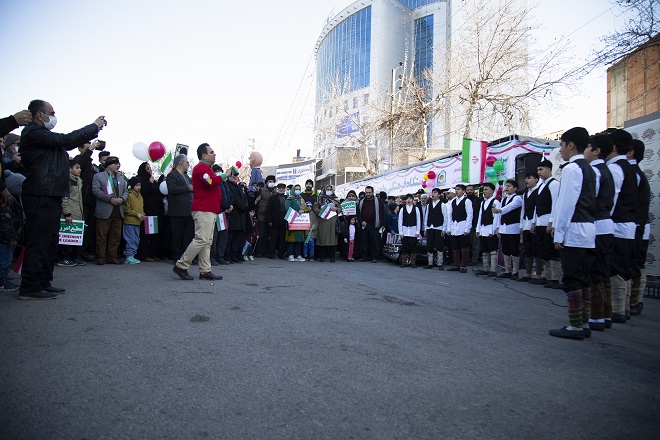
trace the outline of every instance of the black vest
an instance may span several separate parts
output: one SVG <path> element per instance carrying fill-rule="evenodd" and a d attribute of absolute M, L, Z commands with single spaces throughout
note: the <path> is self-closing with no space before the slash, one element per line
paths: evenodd
<path fill-rule="evenodd" d="M 615 223 L 636 223 L 635 212 L 635 207 L 637 203 L 637 184 L 635 171 L 630 163 L 625 159 L 621 159 L 613 163 L 620 166 L 623 171 L 624 177 L 621 189 L 618 195 L 616 205 L 612 214 L 612 218 Z"/>
<path fill-rule="evenodd" d="M 611 219 L 611 212 L 614 202 L 614 181 L 611 172 L 605 163 L 601 163 L 594 166 L 600 171 L 599 190 L 596 199 L 596 208 L 595 219 L 600 220 Z"/>
<path fill-rule="evenodd" d="M 550 183 L 556 179 L 550 178 L 545 184 L 543 188 L 539 193 L 537 190 L 536 207 L 536 212 L 539 217 L 543 215 L 550 214 L 552 209 L 552 195 L 549 189 Z"/>
<path fill-rule="evenodd" d="M 456 197 L 452 202 L 452 221 L 460 222 L 467 220 L 467 215 L 465 205 L 466 201 L 468 200 L 466 196 L 459 204 Z"/>
<path fill-rule="evenodd" d="M 580 167 L 582 174 L 582 185 L 581 192 L 576 204 L 574 213 L 571 222 L 576 223 L 593 223 L 595 219 L 596 203 L 596 175 L 592 168 L 584 158 L 573 160 L 572 162 Z"/>
<path fill-rule="evenodd" d="M 501 216 L 501 220 L 502 224 L 508 225 L 515 224 L 520 222 L 520 217 L 522 209 L 523 208 L 519 207 Z M 502 204 L 502 208 L 513 202 L 517 194 L 511 196 L 507 196 L 504 200 Z"/>
<path fill-rule="evenodd" d="M 414 205 L 412 208 L 413 208 L 409 214 L 405 206 L 401 208 L 403 213 L 402 225 L 404 226 L 411 227 L 416 227 L 417 223 L 416 214 L 417 209 Z"/>
<path fill-rule="evenodd" d="M 481 205 L 481 225 L 484 226 L 492 225 L 494 220 L 494 215 L 492 211 L 492 207 L 495 199 L 494 196 L 487 206 L 485 199 Z"/>
<path fill-rule="evenodd" d="M 529 194 L 526 190 L 523 198 L 524 202 L 524 219 L 529 220 L 533 220 L 534 212 L 536 207 L 536 203 L 538 195 L 538 187 Z"/>
<path fill-rule="evenodd" d="M 430 227 L 432 225 L 436 227 L 444 225 L 444 218 L 442 212 L 442 202 L 438 201 L 437 205 L 433 208 L 433 200 L 426 205 L 427 213 L 427 222 L 426 226 Z"/>
<path fill-rule="evenodd" d="M 632 166 L 636 173 L 640 178 L 637 195 L 637 203 L 635 209 L 636 224 L 643 225 L 650 223 L 649 215 L 650 203 L 650 186 L 646 176 L 641 170 L 638 164 Z"/>

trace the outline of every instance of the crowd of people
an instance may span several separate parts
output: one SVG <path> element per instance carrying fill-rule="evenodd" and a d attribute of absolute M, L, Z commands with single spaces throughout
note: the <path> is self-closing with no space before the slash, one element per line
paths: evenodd
<path fill-rule="evenodd" d="M 590 136 L 584 128 L 576 127 L 561 135 L 560 152 L 565 161 L 560 180 L 553 178 L 553 164 L 544 159 L 535 170 L 527 170 L 524 189 L 513 179 L 505 181 L 501 198 L 492 182 L 479 186 L 458 184 L 453 188 L 392 197 L 369 186 L 359 194 L 351 190 L 340 200 L 331 184 L 317 191 L 311 178 L 302 185 L 288 185 L 253 169 L 248 183 L 240 181 L 238 168 L 223 169 L 215 163 L 215 153 L 209 144 L 201 144 L 196 151 L 198 162 L 191 171 L 187 151 L 174 157 L 172 171 L 156 179 L 148 161 L 141 164 L 135 177 L 126 180 L 118 157 L 105 150 L 105 143 L 96 138 L 108 122 L 101 115 L 93 123 L 66 135 L 53 132 L 57 120 L 52 104 L 35 99 L 26 110 L 0 120 L 0 140 L 3 150 L 0 183 L 3 237 L 0 243 L 0 291 L 19 291 L 18 299 L 53 299 L 66 290 L 52 285 L 54 266 L 75 267 L 88 264 L 136 264 L 171 259 L 176 276 L 191 281 L 190 266 L 198 265 L 200 279 L 218 280 L 223 278 L 211 268 L 264 258 L 303 261 L 335 262 L 338 255 L 348 261 L 379 262 L 386 243 L 400 245 L 400 266 L 416 268 L 419 255 L 425 262 L 424 268 L 468 273 L 468 265 L 483 264 L 473 272 L 480 276 L 514 280 L 566 291 L 570 325 L 549 332 L 554 336 L 581 340 L 643 312 L 644 268 L 650 230 L 649 215 L 650 186 L 638 163 L 644 158 L 644 144 L 620 129 Z M 60 218 L 69 224 L 82 220 L 85 224 L 82 246 L 58 245 Z M 25 246 L 20 288 L 9 279 L 9 271 L 18 246 Z M 300 228 L 292 226 L 293 217 L 305 214 L 306 223 Z M 10 132 L 24 125 L 20 136 Z M 163 182 L 167 186 L 166 197 L 161 191 Z M 502 254 L 504 271 L 498 271 Z M 98 164 L 92 162 L 97 152 Z"/>

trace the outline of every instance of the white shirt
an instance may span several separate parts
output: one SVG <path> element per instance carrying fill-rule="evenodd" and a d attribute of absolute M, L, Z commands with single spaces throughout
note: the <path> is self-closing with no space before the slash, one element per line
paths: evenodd
<path fill-rule="evenodd" d="M 436 201 L 432 200 L 424 208 L 424 215 L 422 227 L 422 230 L 431 229 L 439 230 L 444 231 L 447 216 L 446 206 L 439 200 Z M 431 226 L 427 226 L 429 209 L 429 205 L 434 209 L 438 203 L 442 203 L 441 208 L 443 219 L 445 219 L 445 223 L 440 225 L 436 225 L 432 224 Z"/>
<path fill-rule="evenodd" d="M 501 206 L 502 212 L 500 215 L 502 216 L 518 208 L 522 208 L 522 197 L 516 194 L 511 195 L 507 195 L 502 201 Z M 497 231 L 501 234 L 520 234 L 520 227 L 519 218 L 516 218 L 517 222 L 510 224 L 504 224 L 501 216 L 500 219 L 500 225 Z"/>
<path fill-rule="evenodd" d="M 497 231 L 500 225 L 501 218 L 501 214 L 493 214 L 493 221 L 492 225 L 482 225 L 482 216 L 484 208 L 490 204 L 491 200 L 495 199 L 494 200 L 491 209 L 494 208 L 500 209 L 501 205 L 499 201 L 496 199 L 494 194 L 491 198 L 486 199 L 481 203 L 478 216 L 478 220 L 476 228 L 476 232 L 481 236 L 488 236 L 496 234 Z"/>
<path fill-rule="evenodd" d="M 452 200 L 452 204 L 455 200 L 458 205 L 461 201 L 465 200 L 464 204 L 467 216 L 466 220 L 458 222 L 453 220 L 453 216 L 451 210 L 448 217 L 452 217 L 449 220 L 449 230 L 451 235 L 457 236 L 465 234 L 469 234 L 472 225 L 473 217 L 473 211 L 472 202 L 464 195 L 459 198 L 457 197 Z"/>
<path fill-rule="evenodd" d="M 596 235 L 609 235 L 614 233 L 614 223 L 612 219 L 607 219 L 595 220 Z M 601 174 L 600 170 L 595 166 L 606 162 L 602 159 L 596 159 L 590 163 L 596 175 L 596 195 L 598 196 L 600 189 L 600 184 Z"/>
<path fill-rule="evenodd" d="M 531 219 L 528 220 L 524 218 L 525 216 L 525 200 L 523 196 L 522 201 L 522 205 L 520 221 L 520 227 L 524 230 L 531 230 L 531 226 L 535 224 L 536 209 L 534 212 Z M 540 185 L 540 181 L 536 186 L 531 189 L 527 189 L 526 194 L 529 197 L 531 193 L 538 189 Z M 537 194 L 538 197 L 538 191 Z"/>
<path fill-rule="evenodd" d="M 617 155 L 606 162 L 612 174 L 614 182 L 614 188 L 615 192 L 614 197 L 614 203 L 611 213 L 613 215 L 618 199 L 618 197 L 622 187 L 624 179 L 624 174 L 623 170 L 616 162 L 620 160 L 627 160 L 626 155 Z M 614 223 L 614 236 L 617 238 L 634 240 L 636 227 L 635 222 L 628 222 L 626 223 Z"/>
<path fill-rule="evenodd" d="M 540 195 L 541 191 L 547 186 L 551 194 L 552 202 L 552 206 L 551 213 L 539 216 L 538 217 L 535 210 L 535 213 L 533 223 L 537 226 L 547 227 L 549 223 L 552 219 L 552 210 L 554 212 L 555 202 L 559 193 L 560 183 L 555 179 L 547 183 L 551 179 L 546 179 L 541 181 L 538 186 L 538 194 Z"/>
<path fill-rule="evenodd" d="M 588 222 L 573 222 L 571 221 L 582 190 L 583 175 L 580 167 L 574 163 L 576 160 L 585 158 L 581 153 L 572 157 L 562 171 L 562 180 L 556 206 L 556 211 L 553 225 L 555 229 L 554 242 L 562 244 L 569 247 L 586 248 L 595 248 L 595 224 Z"/>
<path fill-rule="evenodd" d="M 420 234 L 421 226 L 421 219 L 420 210 L 413 205 L 406 205 L 399 210 L 398 223 L 399 233 L 401 236 L 412 237 L 416 237 Z M 414 211 L 416 218 L 416 226 L 403 226 L 403 212 L 405 209 L 409 214 Z"/>

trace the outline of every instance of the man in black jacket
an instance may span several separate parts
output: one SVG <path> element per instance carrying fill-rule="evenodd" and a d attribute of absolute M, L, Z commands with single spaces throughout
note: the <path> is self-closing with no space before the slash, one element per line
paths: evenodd
<path fill-rule="evenodd" d="M 371 261 L 375 264 L 380 253 L 380 235 L 379 228 L 384 225 L 385 217 L 384 207 L 380 200 L 374 196 L 374 188 L 368 185 L 365 189 L 365 197 L 358 202 L 357 211 L 358 226 L 362 228 L 362 261 Z"/>
<path fill-rule="evenodd" d="M 285 206 L 286 197 L 285 192 L 286 188 L 286 184 L 280 182 L 277 186 L 277 192 L 270 197 L 268 204 L 266 216 L 268 226 L 270 229 L 270 240 L 269 258 L 274 259 L 276 252 L 280 259 L 285 259 L 286 245 L 285 238 L 287 223 L 284 217 L 286 213 Z"/>
<path fill-rule="evenodd" d="M 69 172 L 67 151 L 86 141 L 96 138 L 99 132 L 107 123 L 104 117 L 100 116 L 91 124 L 67 134 L 51 133 L 57 121 L 53 107 L 50 103 L 39 100 L 33 100 L 28 107 L 33 117 L 32 122 L 23 129 L 21 137 L 21 156 L 25 169 L 26 180 L 23 184 L 22 196 L 26 221 L 25 229 L 27 240 L 25 251 L 19 299 L 26 300 L 53 299 L 65 290 L 51 286 L 57 251 L 62 198 L 69 195 Z"/>
<path fill-rule="evenodd" d="M 181 154 L 172 159 L 174 167 L 166 177 L 166 183 L 168 191 L 168 211 L 167 216 L 169 217 L 171 238 L 171 248 L 174 261 L 178 260 L 194 238 L 194 223 L 191 213 L 191 208 L 193 197 L 192 191 L 193 191 L 192 183 L 187 173 L 189 166 L 187 155 Z"/>

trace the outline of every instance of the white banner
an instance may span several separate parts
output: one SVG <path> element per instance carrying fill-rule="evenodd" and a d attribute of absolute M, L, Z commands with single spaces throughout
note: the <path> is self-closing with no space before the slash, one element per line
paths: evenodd
<path fill-rule="evenodd" d="M 306 180 L 310 179 L 315 182 L 315 161 L 308 161 L 301 163 L 278 167 L 275 173 L 276 181 L 294 185 L 299 184 L 303 187 Z"/>

